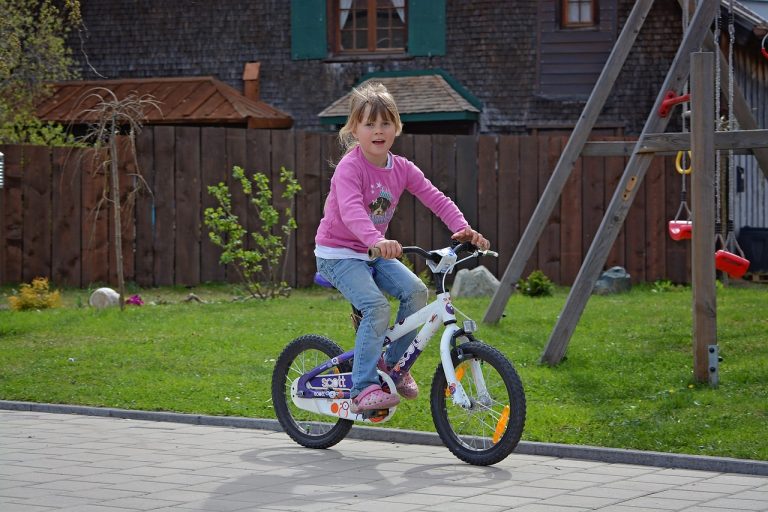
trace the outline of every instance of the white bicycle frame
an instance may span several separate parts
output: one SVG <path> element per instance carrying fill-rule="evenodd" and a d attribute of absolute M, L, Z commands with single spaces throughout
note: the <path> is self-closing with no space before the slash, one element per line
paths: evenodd
<path fill-rule="evenodd" d="M 449 291 L 437 295 L 436 299 L 399 322 L 389 327 L 385 335 L 388 340 L 396 340 L 418 328 L 418 333 L 394 368 L 408 369 L 421 352 L 423 351 L 443 324 L 444 328 L 440 342 L 440 357 L 447 384 L 447 390 L 455 404 L 467 409 L 474 406 L 456 374 L 451 357 L 451 350 L 455 344 L 454 340 L 463 335 L 457 334 L 462 328 L 458 325 Z M 291 394 L 293 401 L 299 408 L 318 413 L 360 421 L 372 421 L 359 414 L 350 413 L 349 404 L 351 400 L 332 396 L 326 398 L 305 398 L 297 395 L 297 379 L 293 382 Z M 446 274 L 450 273 L 457 264 L 476 255 L 457 261 L 457 255 L 450 247 L 437 252 L 442 256 L 440 262 L 426 261 L 436 276 L 442 274 L 444 279 Z M 479 362 L 473 358 L 470 362 L 470 371 L 479 399 L 483 401 L 489 397 Z M 476 329 L 475 321 L 469 320 L 463 323 L 463 333 L 469 334 Z M 394 390 L 394 383 L 389 375 L 379 371 L 379 376 Z M 391 408 L 389 414 L 384 418 L 375 419 L 376 423 L 388 420 L 394 413 L 396 408 Z M 491 255 L 498 255 L 490 251 L 486 251 Z"/>
<path fill-rule="evenodd" d="M 471 407 L 470 400 L 456 374 L 451 357 L 452 341 L 459 330 L 449 291 L 438 295 L 436 299 L 424 307 L 388 329 L 386 336 L 391 340 L 395 340 L 422 326 L 414 340 L 399 361 L 397 366 L 404 367 L 416 351 L 422 352 L 440 328 L 440 324 L 445 325 L 440 342 L 440 356 L 449 391 L 455 404 L 467 408 Z M 472 360 L 472 376 L 480 394 L 486 394 L 485 385 L 477 361 Z"/>

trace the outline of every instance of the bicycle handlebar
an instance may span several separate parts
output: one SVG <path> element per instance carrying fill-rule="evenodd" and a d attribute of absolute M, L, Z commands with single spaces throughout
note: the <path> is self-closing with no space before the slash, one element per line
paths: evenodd
<path fill-rule="evenodd" d="M 403 254 L 416 254 L 428 260 L 438 263 L 442 257 L 441 255 L 434 252 L 427 251 L 418 246 L 403 246 L 402 249 Z M 457 254 L 461 252 L 474 252 L 479 249 L 470 242 L 462 242 L 453 248 L 453 251 Z M 371 247 L 368 251 L 368 256 L 373 259 L 381 256 L 381 250 L 377 247 Z M 482 254 L 486 253 L 490 255 L 496 255 L 498 254 L 491 251 L 481 251 Z"/>

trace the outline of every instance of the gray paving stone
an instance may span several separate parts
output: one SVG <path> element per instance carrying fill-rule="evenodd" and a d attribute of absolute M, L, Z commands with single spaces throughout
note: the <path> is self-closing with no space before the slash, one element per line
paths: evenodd
<path fill-rule="evenodd" d="M 493 467 L 475 467 L 459 462 L 442 446 L 409 444 L 351 437 L 329 450 L 310 450 L 298 446 L 280 432 L 229 427 L 35 412 L 0 410 L 0 512 L 48 511 L 67 512 L 209 511 L 213 512 L 319 510 L 386 512 L 473 510 L 477 512 L 516 511 L 577 512 L 584 510 L 623 512 L 678 510 L 705 512 L 768 510 L 768 476 L 661 467 L 517 453 Z"/>

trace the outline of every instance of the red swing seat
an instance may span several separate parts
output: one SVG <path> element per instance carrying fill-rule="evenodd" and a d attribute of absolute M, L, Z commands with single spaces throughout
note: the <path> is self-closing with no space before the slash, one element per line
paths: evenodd
<path fill-rule="evenodd" d="M 669 234 L 672 239 L 676 241 L 691 239 L 692 237 L 692 222 L 685 220 L 673 220 L 669 221 L 668 228 Z"/>
<path fill-rule="evenodd" d="M 725 250 L 718 250 L 715 254 L 715 263 L 716 269 L 726 273 L 732 278 L 741 278 L 747 271 L 750 265 L 749 260 Z"/>

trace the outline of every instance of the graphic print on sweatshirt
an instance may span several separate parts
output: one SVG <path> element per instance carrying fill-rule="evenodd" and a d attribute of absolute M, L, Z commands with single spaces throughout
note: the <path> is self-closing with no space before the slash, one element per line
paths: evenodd
<path fill-rule="evenodd" d="M 394 208 L 391 208 L 392 204 L 392 196 L 390 192 L 379 185 L 380 189 L 378 195 L 368 206 L 370 212 L 369 216 L 374 225 L 387 224 L 392 219 L 394 212 Z"/>

